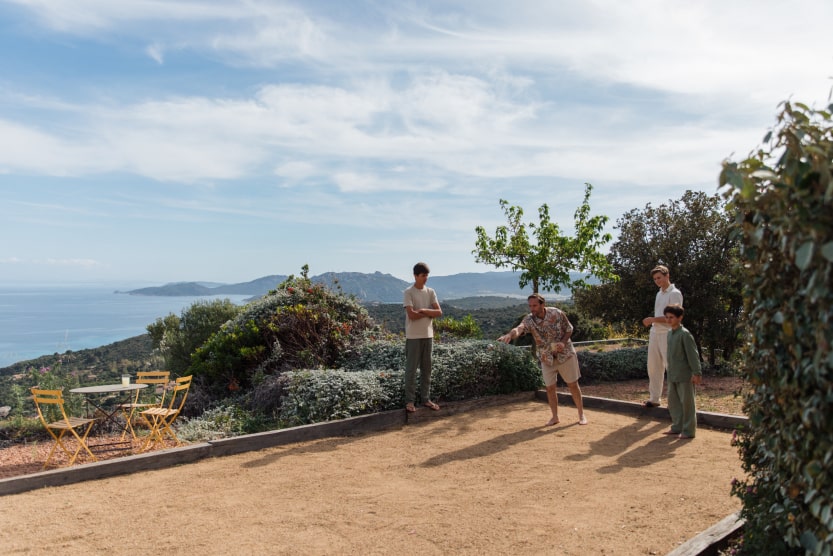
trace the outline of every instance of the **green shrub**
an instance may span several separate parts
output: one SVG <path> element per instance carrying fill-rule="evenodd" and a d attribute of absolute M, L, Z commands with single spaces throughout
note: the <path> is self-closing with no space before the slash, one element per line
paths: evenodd
<path fill-rule="evenodd" d="M 578 351 L 578 359 L 583 382 L 595 382 L 618 381 L 642 378 L 647 378 L 647 347 L 638 347 L 636 348 L 621 348 L 613 350 L 597 352 L 586 350 Z"/>
<path fill-rule="evenodd" d="M 434 333 L 435 340 L 463 339 L 467 338 L 474 339 L 481 339 L 483 334 L 478 324 L 471 315 L 467 315 L 458 320 L 450 316 L 438 319 L 433 323 Z"/>
<path fill-rule="evenodd" d="M 351 297 L 330 290 L 322 284 L 314 284 L 305 276 L 299 278 L 291 277 L 261 299 L 249 304 L 233 319 L 226 323 L 201 346 L 196 350 L 191 359 L 190 372 L 203 379 L 203 386 L 218 399 L 231 392 L 248 390 L 268 376 L 299 368 L 331 368 L 342 353 L 361 341 L 372 324 L 366 310 Z"/>
<path fill-rule="evenodd" d="M 44 440 L 51 439 L 42 424 L 38 418 L 26 417 L 18 414 L 13 416 L 8 419 L 0 421 L 0 448 L 17 443 Z"/>
<path fill-rule="evenodd" d="M 276 411 L 284 425 L 295 425 L 334 419 L 392 409 L 401 409 L 404 405 L 404 340 L 379 340 L 355 347 L 344 360 L 349 366 L 336 370 L 305 370 L 285 372 L 278 380 L 281 393 L 280 407 Z M 540 369 L 525 349 L 477 340 L 467 340 L 433 346 L 432 398 L 440 400 L 458 400 L 537 389 L 542 386 Z"/>
<path fill-rule="evenodd" d="M 381 411 L 404 405 L 403 396 L 396 397 L 405 373 L 399 372 L 361 371 L 357 372 L 328 369 L 290 371 L 285 373 L 278 379 L 284 391 L 278 415 L 280 423 L 284 426 L 291 426 L 338 419 Z"/>
<path fill-rule="evenodd" d="M 533 390 L 542 386 L 541 373 L 536 361 L 530 356 L 528 350 L 495 342 L 469 340 L 434 346 L 433 361 L 432 398 L 444 400 L 460 400 L 527 390 Z"/>
<path fill-rule="evenodd" d="M 378 339 L 370 338 L 361 343 L 352 346 L 343 353 L 338 362 L 339 367 L 347 371 L 380 370 L 399 371 L 404 370 L 405 360 L 405 339 L 387 336 Z"/>
<path fill-rule="evenodd" d="M 785 103 L 772 143 L 739 164 L 725 163 L 721 183 L 731 185 L 737 228 L 742 237 L 741 256 L 745 271 L 745 307 L 748 329 L 741 370 L 750 384 L 744 406 L 750 425 L 735 437 L 746 476 L 733 482 L 732 493 L 743 501 L 741 515 L 745 520 L 741 551 L 746 554 L 830 554 L 833 546 L 833 374 L 833 291 L 830 286 L 833 275 L 833 182 L 830 175 L 833 158 L 833 104 L 825 111 L 816 111 L 800 104 Z"/>
<path fill-rule="evenodd" d="M 182 420 L 176 423 L 177 436 L 182 440 L 190 442 L 197 442 L 238 436 L 246 432 L 245 427 L 246 418 L 243 411 L 238 406 L 219 406 L 204 412 L 198 417 Z"/>
<path fill-rule="evenodd" d="M 177 376 L 185 375 L 191 360 L 191 354 L 225 323 L 239 314 L 242 309 L 227 299 L 222 300 L 198 301 L 181 311 L 181 317 L 171 314 L 158 319 L 146 328 L 152 341 L 152 345 L 164 358 L 166 367 Z"/>
<path fill-rule="evenodd" d="M 567 315 L 568 319 L 573 326 L 573 333 L 570 339 L 574 342 L 595 340 L 599 340 L 609 338 L 607 334 L 608 330 L 604 322 L 598 319 L 590 318 L 583 313 L 575 309 L 574 305 L 562 307 Z"/>

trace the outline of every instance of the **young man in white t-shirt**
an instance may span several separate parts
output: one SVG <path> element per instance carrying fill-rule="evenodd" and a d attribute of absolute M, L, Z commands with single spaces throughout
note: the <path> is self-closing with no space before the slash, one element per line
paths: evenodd
<path fill-rule="evenodd" d="M 664 376 L 667 366 L 667 334 L 670 329 L 670 325 L 664 314 L 665 307 L 672 305 L 683 305 L 683 295 L 670 281 L 670 271 L 665 265 L 657 265 L 651 272 L 652 279 L 659 289 L 656 295 L 655 301 L 654 316 L 648 317 L 642 320 L 643 325 L 651 327 L 649 338 L 647 368 L 649 380 L 649 399 L 642 404 L 646 407 L 660 407 L 664 381 Z"/>
<path fill-rule="evenodd" d="M 439 410 L 440 406 L 430 399 L 433 329 L 433 319 L 443 316 L 435 291 L 425 285 L 430 271 L 426 263 L 420 262 L 413 267 L 414 284 L 404 291 L 404 307 L 406 314 L 406 353 L 405 390 L 406 412 L 415 412 L 416 383 L 416 369 L 420 368 L 420 393 L 422 405 L 433 410 Z"/>

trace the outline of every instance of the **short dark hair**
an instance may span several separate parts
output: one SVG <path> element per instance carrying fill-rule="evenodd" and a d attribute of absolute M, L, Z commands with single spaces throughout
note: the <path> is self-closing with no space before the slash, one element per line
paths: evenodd
<path fill-rule="evenodd" d="M 537 293 L 532 293 L 534 294 L 529 295 L 527 299 L 530 300 L 530 299 L 534 299 L 538 300 L 541 305 L 545 305 L 546 303 L 545 298 L 541 295 Z"/>
<path fill-rule="evenodd" d="M 658 265 L 652 269 L 651 272 L 651 276 L 658 272 L 662 274 L 667 276 L 669 274 L 669 270 L 667 266 L 663 265 Z"/>
<path fill-rule="evenodd" d="M 679 318 L 683 316 L 685 311 L 681 305 L 677 304 L 673 304 L 665 307 L 663 311 L 663 315 L 669 313 Z"/>
<path fill-rule="evenodd" d="M 413 273 L 415 276 L 421 274 L 429 274 L 430 270 L 427 264 L 423 262 L 419 262 L 414 265 L 413 269 Z"/>

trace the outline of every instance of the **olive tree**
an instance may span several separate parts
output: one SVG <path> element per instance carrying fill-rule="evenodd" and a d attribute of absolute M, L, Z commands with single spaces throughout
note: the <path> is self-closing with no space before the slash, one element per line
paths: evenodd
<path fill-rule="evenodd" d="M 539 289 L 558 290 L 562 285 L 575 289 L 585 284 L 583 277 L 573 281 L 569 272 L 574 271 L 612 280 L 615 278 L 606 259 L 599 249 L 611 240 L 611 235 L 602 231 L 608 220 L 608 216 L 591 216 L 589 202 L 592 186 L 588 182 L 585 186 L 584 202 L 575 212 L 575 235 L 570 237 L 563 234 L 558 224 L 550 219 L 549 208 L 545 202 L 539 209 L 539 223 L 526 223 L 522 221 L 524 213 L 521 207 L 509 205 L 508 201 L 501 199 L 500 205 L 508 221 L 508 226 L 498 226 L 492 239 L 481 225 L 476 228 L 476 248 L 472 251 L 476 260 L 499 268 L 509 267 L 513 270 L 520 270 L 519 285 L 521 289 L 531 283 L 533 292 L 538 293 Z"/>

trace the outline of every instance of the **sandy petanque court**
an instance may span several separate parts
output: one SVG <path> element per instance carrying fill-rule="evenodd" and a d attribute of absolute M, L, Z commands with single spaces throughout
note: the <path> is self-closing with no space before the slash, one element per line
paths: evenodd
<path fill-rule="evenodd" d="M 731 479 L 742 474 L 736 449 L 730 445 L 731 432 L 700 428 L 695 440 L 681 440 L 661 434 L 668 422 L 588 409 L 589 426 L 577 426 L 575 408 L 563 406 L 560 425 L 543 427 L 549 415 L 546 405 L 535 401 L 514 402 L 431 419 L 385 432 L 304 442 L 170 468 L 4 496 L 0 541 L 4 554 L 126 554 L 167 552 L 209 554 L 458 554 L 663 555 L 741 507 L 729 494 Z"/>

